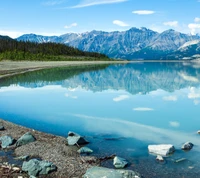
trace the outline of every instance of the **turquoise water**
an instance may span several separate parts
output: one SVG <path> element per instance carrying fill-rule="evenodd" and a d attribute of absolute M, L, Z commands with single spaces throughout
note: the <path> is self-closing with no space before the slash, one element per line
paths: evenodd
<path fill-rule="evenodd" d="M 94 149 L 94 156 L 104 156 L 114 154 L 126 158 L 130 163 L 129 169 L 137 170 L 146 177 L 200 177 L 200 136 L 196 133 L 200 128 L 200 64 L 194 63 L 135 63 L 124 65 L 111 65 L 107 67 L 69 68 L 59 68 L 33 72 L 8 78 L 0 81 L 0 118 L 35 129 L 63 136 L 67 136 L 68 131 L 74 131 L 85 136 L 91 142 L 88 146 Z M 155 161 L 155 156 L 149 154 L 147 148 L 148 144 L 173 144 L 177 151 L 171 156 L 167 158 L 165 164 L 160 164 Z M 195 145 L 192 150 L 188 152 L 184 152 L 180 149 L 183 143 L 188 141 L 192 142 Z M 179 163 L 173 161 L 179 158 L 187 158 L 186 161 Z M 112 167 L 112 165 L 109 161 L 102 165 Z"/>

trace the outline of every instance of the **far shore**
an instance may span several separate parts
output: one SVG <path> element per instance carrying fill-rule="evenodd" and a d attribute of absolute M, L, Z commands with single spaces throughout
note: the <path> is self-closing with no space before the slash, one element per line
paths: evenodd
<path fill-rule="evenodd" d="M 0 61 L 0 78 L 2 78 L 19 74 L 32 71 L 44 69 L 48 68 L 61 67 L 73 66 L 86 65 L 90 65 L 117 64 L 137 63 L 140 62 L 140 63 L 157 62 L 200 62 L 197 60 L 190 61 L 186 60 L 135 60 L 131 61 L 123 60 L 125 61 L 120 60 L 106 61 L 20 61 L 2 60 L 4 61 Z"/>
<path fill-rule="evenodd" d="M 125 64 L 129 62 L 127 61 L 47 61 L 18 61 L 2 60 L 4 61 L 0 61 L 0 78 L 2 78 L 19 74 L 27 72 L 39 70 L 48 68 L 61 67 L 73 66 L 86 65 L 92 65 L 111 64 Z"/>

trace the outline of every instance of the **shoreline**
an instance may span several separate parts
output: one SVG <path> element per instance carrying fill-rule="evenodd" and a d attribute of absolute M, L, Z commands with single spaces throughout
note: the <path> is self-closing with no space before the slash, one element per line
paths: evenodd
<path fill-rule="evenodd" d="M 173 63 L 177 62 L 193 63 L 199 63 L 199 61 L 197 60 L 190 61 L 184 60 L 137 60 L 127 61 L 129 60 L 119 61 L 120 60 L 112 61 L 18 61 L 2 60 L 4 61 L 0 61 L 0 79 L 11 76 L 13 76 L 18 74 L 22 74 L 28 72 L 45 69 L 57 67 L 65 67 L 74 66 L 93 65 L 113 64 L 119 64 L 138 63 L 163 63 L 161 62 L 165 63 L 169 62 L 169 63 L 173 62 Z"/>
<path fill-rule="evenodd" d="M 0 61 L 0 79 L 3 78 L 20 74 L 33 71 L 51 68 L 58 67 L 80 66 L 87 65 L 94 65 L 113 64 L 126 64 L 130 62 L 126 61 L 47 61 L 49 62 L 43 61 L 12 61 L 6 60 L 4 61 Z"/>
<path fill-rule="evenodd" d="M 7 135 L 11 136 L 16 140 L 20 137 L 27 132 L 31 132 L 37 140 L 35 141 L 19 147 L 15 147 L 15 144 L 6 149 L 0 150 L 4 152 L 8 151 L 13 150 L 13 154 L 11 156 L 12 159 L 18 157 L 27 155 L 31 158 L 38 158 L 47 161 L 51 162 L 57 166 L 57 171 L 51 173 L 47 175 L 48 178 L 61 177 L 72 177 L 70 176 L 80 177 L 85 173 L 87 169 L 91 167 L 100 165 L 99 161 L 96 157 L 92 156 L 82 156 L 76 151 L 79 149 L 78 146 L 69 146 L 65 143 L 67 143 L 66 138 L 38 131 L 18 125 L 8 121 L 0 119 L 0 124 L 4 126 L 6 130 L 0 131 L 1 136 Z M 10 158 L 5 156 L 1 158 L 0 163 L 9 161 Z M 17 173 L 18 176 L 28 176 L 24 174 Z M 16 165 L 19 166 L 21 165 Z"/>

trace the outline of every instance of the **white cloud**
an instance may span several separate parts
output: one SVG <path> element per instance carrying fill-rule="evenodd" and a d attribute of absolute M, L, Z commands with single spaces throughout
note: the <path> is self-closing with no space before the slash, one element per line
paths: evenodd
<path fill-rule="evenodd" d="M 132 13 L 140 15 L 148 15 L 156 13 L 154 12 L 156 11 L 146 10 L 138 10 L 136 11 L 132 11 Z"/>
<path fill-rule="evenodd" d="M 140 107 L 138 108 L 133 108 L 134 111 L 153 111 L 155 109 L 151 108 L 144 108 Z"/>
<path fill-rule="evenodd" d="M 190 23 L 189 25 L 188 23 L 188 28 L 189 28 L 192 35 L 194 35 L 199 32 L 200 32 L 200 24 L 194 23 Z"/>
<path fill-rule="evenodd" d="M 166 26 L 177 27 L 178 25 L 178 21 L 167 21 L 169 22 L 165 22 L 162 24 Z"/>
<path fill-rule="evenodd" d="M 164 95 L 163 100 L 168 101 L 177 101 L 177 96 L 165 96 Z"/>
<path fill-rule="evenodd" d="M 124 22 L 119 20 L 115 20 L 114 19 L 113 24 L 123 27 L 126 27 L 130 25 Z"/>
<path fill-rule="evenodd" d="M 52 6 L 61 4 L 66 1 L 64 0 L 50 0 L 52 1 L 47 1 L 42 3 L 42 5 L 47 6 Z"/>
<path fill-rule="evenodd" d="M 16 31 L 4 30 L 0 30 L 0 35 L 4 35 L 8 36 L 12 38 L 16 38 L 24 34 L 29 34 L 31 33 L 38 34 L 46 36 L 59 36 L 62 34 L 60 33 L 52 33 L 48 32 L 50 33 L 46 32 L 40 32 L 26 31 L 21 32 L 23 31 Z"/>
<path fill-rule="evenodd" d="M 0 34 L 3 35 L 8 36 L 12 38 L 16 38 L 24 34 L 23 33 L 23 32 L 12 31 L 8 31 L 4 30 L 6 31 L 0 30 Z"/>
<path fill-rule="evenodd" d="M 200 23 L 200 18 L 196 17 L 194 20 L 194 22 L 198 23 L 199 21 Z"/>
<path fill-rule="evenodd" d="M 68 25 L 64 26 L 64 28 L 68 29 L 74 27 L 75 27 L 79 24 L 75 23 L 73 23 L 71 24 L 67 26 Z"/>
<path fill-rule="evenodd" d="M 121 95 L 115 98 L 113 98 L 113 101 L 118 102 L 129 98 L 129 96 L 127 95 Z"/>
<path fill-rule="evenodd" d="M 179 127 L 180 125 L 180 123 L 175 121 L 171 121 L 169 122 L 170 126 L 175 127 Z"/>
<path fill-rule="evenodd" d="M 129 1 L 127 0 L 83 0 L 77 5 L 70 8 L 81 8 L 91 6 L 105 4 L 122 3 L 121 2 Z"/>

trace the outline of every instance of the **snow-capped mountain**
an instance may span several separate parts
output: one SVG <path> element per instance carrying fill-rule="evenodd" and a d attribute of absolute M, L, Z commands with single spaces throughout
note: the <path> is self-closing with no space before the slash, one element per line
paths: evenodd
<path fill-rule="evenodd" d="M 169 55 L 174 52 L 180 49 L 181 46 L 188 42 L 188 46 L 191 42 L 189 41 L 200 40 L 200 36 L 194 35 L 189 35 L 178 32 L 170 29 L 161 33 L 156 32 L 146 28 L 142 27 L 143 28 L 132 28 L 126 31 L 116 31 L 112 32 L 96 31 L 87 32 L 78 34 L 79 33 L 69 33 L 59 36 L 45 36 L 30 34 L 23 35 L 16 40 L 21 41 L 29 41 L 41 43 L 48 42 L 64 43 L 64 44 L 75 47 L 83 51 L 98 52 L 105 54 L 112 58 L 130 59 L 146 59 L 159 58 L 164 59 L 168 58 L 168 55 L 171 57 L 174 55 Z"/>

